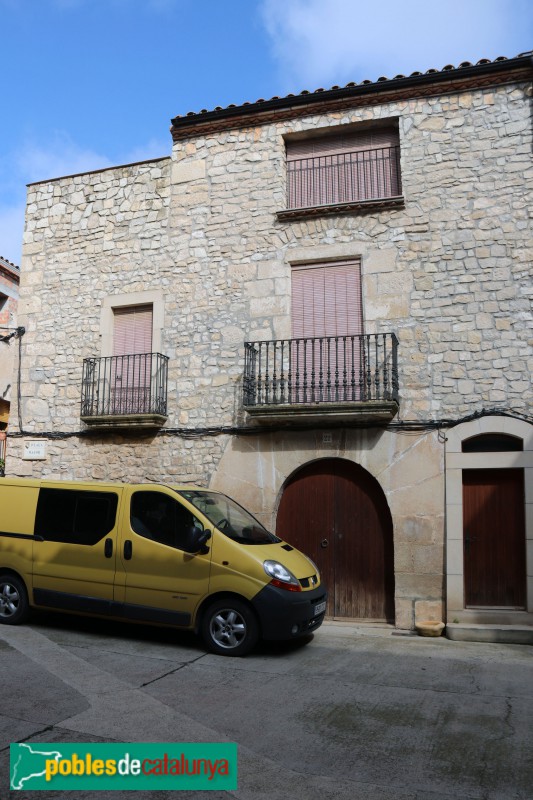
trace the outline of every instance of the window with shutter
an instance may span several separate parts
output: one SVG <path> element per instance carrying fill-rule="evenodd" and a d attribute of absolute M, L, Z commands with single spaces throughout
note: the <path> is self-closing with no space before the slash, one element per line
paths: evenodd
<path fill-rule="evenodd" d="M 358 335 L 363 333 L 360 262 L 336 262 L 325 265 L 309 265 L 294 267 L 292 271 L 292 338 L 309 337 L 339 336 L 353 334 Z"/>
<path fill-rule="evenodd" d="M 152 368 L 152 352 L 153 308 L 151 304 L 113 309 L 113 365 L 111 379 L 111 413 L 120 415 L 127 414 L 144 413 L 150 406 L 150 399 Z"/>
<path fill-rule="evenodd" d="M 152 346 L 153 312 L 152 304 L 144 305 L 113 309 L 114 324 L 113 345 L 113 355 L 119 356 L 133 354 L 143 354 L 151 352 Z"/>
<path fill-rule="evenodd" d="M 328 205 L 341 205 L 401 197 L 400 155 L 398 129 L 392 126 L 378 129 L 345 132 L 308 139 L 286 139 L 287 172 L 287 209 L 309 208 Z"/>
<path fill-rule="evenodd" d="M 362 334 L 363 324 L 360 262 L 355 261 L 293 267 L 292 275 L 292 348 L 291 357 L 294 388 L 293 402 L 335 401 L 360 400 L 364 395 L 363 376 L 364 358 Z"/>

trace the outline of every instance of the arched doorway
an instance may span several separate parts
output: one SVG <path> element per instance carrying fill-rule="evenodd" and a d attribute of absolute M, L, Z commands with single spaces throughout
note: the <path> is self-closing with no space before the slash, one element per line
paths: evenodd
<path fill-rule="evenodd" d="M 392 519 L 384 493 L 376 480 L 362 467 L 344 459 L 328 458 L 310 463 L 292 475 L 285 486 L 278 511 L 276 529 L 278 535 L 308 555 L 315 561 L 328 588 L 329 596 L 327 612 L 328 616 L 374 620 L 394 621 L 394 579 Z"/>

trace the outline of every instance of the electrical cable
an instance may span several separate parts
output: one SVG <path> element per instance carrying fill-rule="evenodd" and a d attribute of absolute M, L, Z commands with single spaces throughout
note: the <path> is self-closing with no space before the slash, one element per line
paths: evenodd
<path fill-rule="evenodd" d="M 397 420 L 379 422 L 359 421 L 317 425 L 321 429 L 381 429 L 400 434 L 412 434 L 443 430 L 487 416 L 498 416 L 514 418 L 533 424 L 533 416 L 525 414 L 517 409 L 496 407 L 476 411 L 456 419 L 446 418 L 435 420 Z M 155 433 L 155 437 L 174 437 L 186 439 L 208 438 L 222 435 L 237 436 L 255 436 L 269 433 L 309 431 L 309 426 L 295 423 L 275 426 L 218 426 L 191 428 L 162 428 Z M 82 438 L 100 436 L 112 430 L 88 429 L 73 431 L 22 431 L 19 418 L 19 431 L 7 433 L 10 438 L 19 438 L 23 436 L 56 440 L 78 437 Z M 153 430 L 145 431 L 135 430 L 140 435 L 154 435 Z M 112 431 L 120 434 L 120 428 Z"/>

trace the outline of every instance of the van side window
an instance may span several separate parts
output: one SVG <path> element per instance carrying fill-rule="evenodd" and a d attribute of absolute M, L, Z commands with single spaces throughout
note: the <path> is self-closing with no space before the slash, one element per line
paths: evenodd
<path fill-rule="evenodd" d="M 110 492 L 97 492 L 72 489 L 52 489 L 42 488 L 39 494 L 34 533 L 49 541 L 86 545 L 95 545 L 115 527 L 118 498 L 117 494 Z"/>
<path fill-rule="evenodd" d="M 144 537 L 175 548 L 188 551 L 188 541 L 192 527 L 204 528 L 199 521 L 189 510 L 169 496 L 159 492 L 147 491 L 138 491 L 132 494 L 130 519 L 132 531 Z"/>

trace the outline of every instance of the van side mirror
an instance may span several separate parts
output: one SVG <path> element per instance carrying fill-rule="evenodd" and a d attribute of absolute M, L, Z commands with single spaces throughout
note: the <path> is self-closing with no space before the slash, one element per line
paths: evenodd
<path fill-rule="evenodd" d="M 193 554 L 201 553 L 202 554 L 209 552 L 209 548 L 206 546 L 206 542 L 211 538 L 211 532 L 194 526 L 192 526 L 186 530 L 186 543 L 183 549 L 187 552 Z"/>

